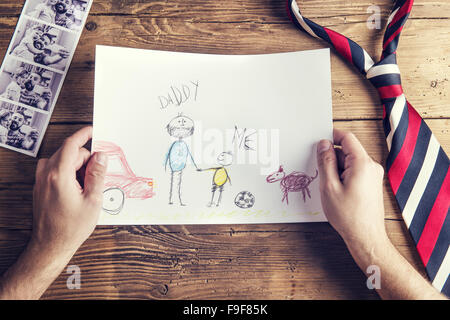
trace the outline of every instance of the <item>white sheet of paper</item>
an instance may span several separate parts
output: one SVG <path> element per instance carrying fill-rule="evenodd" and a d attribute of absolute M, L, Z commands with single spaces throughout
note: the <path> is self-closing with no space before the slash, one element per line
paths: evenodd
<path fill-rule="evenodd" d="M 108 152 L 109 162 L 104 197 L 104 207 L 99 224 L 219 224 L 308 222 L 327 221 L 321 208 L 316 161 L 316 144 L 321 139 L 332 139 L 332 124 L 330 58 L 328 49 L 264 55 L 217 55 L 182 53 L 111 47 L 97 45 L 96 54 L 93 151 Z"/>

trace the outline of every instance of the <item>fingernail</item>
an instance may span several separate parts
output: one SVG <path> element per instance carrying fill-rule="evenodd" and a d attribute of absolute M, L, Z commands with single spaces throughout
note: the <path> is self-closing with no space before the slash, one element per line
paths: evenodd
<path fill-rule="evenodd" d="M 322 140 L 318 143 L 317 150 L 318 154 L 320 154 L 324 152 L 329 150 L 332 144 L 331 143 L 329 140 Z"/>
<path fill-rule="evenodd" d="M 104 153 L 99 152 L 101 153 L 95 153 L 95 158 L 96 162 L 100 164 L 101 165 L 106 166 L 108 161 L 108 156 Z"/>

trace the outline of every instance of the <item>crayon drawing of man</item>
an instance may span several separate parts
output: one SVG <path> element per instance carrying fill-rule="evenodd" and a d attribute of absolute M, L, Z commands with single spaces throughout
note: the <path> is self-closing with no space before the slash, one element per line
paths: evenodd
<path fill-rule="evenodd" d="M 183 139 L 193 135 L 194 131 L 194 121 L 188 117 L 180 114 L 170 121 L 166 128 L 170 136 L 178 139 L 172 143 L 166 155 L 165 162 L 165 169 L 170 168 L 171 174 L 169 198 L 169 204 L 172 205 L 173 203 L 174 188 L 178 196 L 179 203 L 181 206 L 185 206 L 181 198 L 182 173 L 186 166 L 189 159 L 198 170 L 198 168 L 195 162 L 187 144 Z"/>

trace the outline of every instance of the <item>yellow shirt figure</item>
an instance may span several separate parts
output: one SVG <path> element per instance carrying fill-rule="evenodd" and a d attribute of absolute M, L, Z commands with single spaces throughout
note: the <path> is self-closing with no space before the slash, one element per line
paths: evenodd
<path fill-rule="evenodd" d="M 219 168 L 211 169 L 212 170 L 216 170 L 213 177 L 213 184 L 214 184 L 219 187 L 224 185 L 229 179 L 227 170 L 223 167 Z"/>
<path fill-rule="evenodd" d="M 225 166 L 229 166 L 232 162 L 232 156 L 231 152 L 223 152 L 218 156 L 217 161 L 222 167 L 216 167 L 203 170 L 199 169 L 197 170 L 201 171 L 205 171 L 214 170 L 214 173 L 212 181 L 212 195 L 211 200 L 208 204 L 209 207 L 214 204 L 214 198 L 216 190 L 219 189 L 219 196 L 216 205 L 217 207 L 220 204 L 224 187 L 224 186 L 228 181 L 231 185 L 231 180 L 228 174 L 228 172 Z"/>

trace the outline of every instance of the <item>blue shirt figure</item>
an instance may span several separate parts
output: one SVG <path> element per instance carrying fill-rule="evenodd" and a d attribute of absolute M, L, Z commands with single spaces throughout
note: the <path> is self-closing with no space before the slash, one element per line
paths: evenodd
<path fill-rule="evenodd" d="M 187 144 L 183 139 L 193 135 L 194 131 L 194 121 L 188 117 L 187 117 L 180 114 L 170 121 L 166 128 L 170 136 L 179 140 L 173 142 L 168 151 L 165 160 L 165 167 L 167 171 L 167 165 L 168 163 L 171 171 L 169 197 L 169 204 L 173 205 L 173 196 L 175 192 L 177 193 L 180 206 L 186 205 L 182 201 L 181 195 L 182 175 L 187 163 L 188 157 L 189 156 L 194 166 L 198 169 Z"/>
<path fill-rule="evenodd" d="M 178 140 L 173 143 L 170 148 L 166 156 L 165 164 L 166 168 L 168 163 L 172 172 L 182 171 L 186 167 L 188 155 L 195 166 L 195 162 L 190 151 L 188 146 L 184 140 Z"/>

